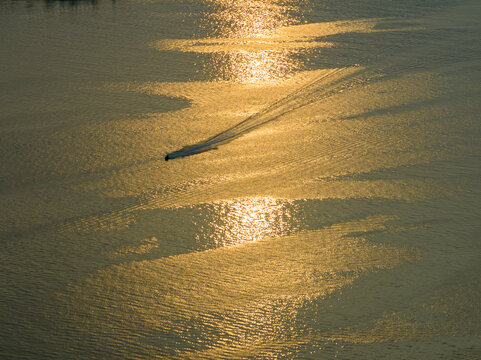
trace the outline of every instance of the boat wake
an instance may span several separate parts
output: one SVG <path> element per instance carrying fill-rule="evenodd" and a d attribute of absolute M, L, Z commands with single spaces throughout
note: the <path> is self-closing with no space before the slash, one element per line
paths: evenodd
<path fill-rule="evenodd" d="M 328 98 L 332 95 L 363 81 L 363 73 L 365 73 L 365 69 L 358 67 L 351 67 L 347 68 L 340 68 L 328 70 L 314 80 L 304 85 L 298 89 L 284 97 L 274 102 L 262 110 L 250 116 L 241 122 L 201 142 L 191 145 L 187 145 L 180 149 L 167 154 L 165 157 L 165 161 L 181 157 L 185 157 L 215 149 L 219 146 L 227 143 L 265 124 L 277 119 L 286 114 L 315 102 Z"/>

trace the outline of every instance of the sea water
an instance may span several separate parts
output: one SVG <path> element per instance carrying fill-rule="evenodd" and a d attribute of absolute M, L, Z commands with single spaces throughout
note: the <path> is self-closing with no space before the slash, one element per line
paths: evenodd
<path fill-rule="evenodd" d="M 480 104 L 481 6 L 480 1 L 227 0 L 1 1 L 0 6 L 0 353 L 1 359 L 472 359 L 481 358 L 481 190 Z M 181 150 L 181 157 L 164 162 L 165 155 Z"/>

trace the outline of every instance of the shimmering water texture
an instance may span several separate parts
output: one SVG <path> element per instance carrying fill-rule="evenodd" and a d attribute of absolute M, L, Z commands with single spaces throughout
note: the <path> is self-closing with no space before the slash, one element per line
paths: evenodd
<path fill-rule="evenodd" d="M 351 32 L 366 33 L 385 31 L 396 31 L 396 29 L 388 29 L 378 30 L 374 27 L 386 21 L 382 19 L 365 19 L 357 21 L 345 21 L 288 26 L 275 29 L 268 35 L 264 33 L 259 34 L 255 32 L 251 38 L 240 38 L 236 36 L 222 39 L 178 40 L 164 40 L 151 44 L 159 50 L 174 50 L 188 52 L 251 54 L 248 59 L 240 59 L 235 55 L 231 61 L 241 68 L 241 80 L 259 83 L 272 76 L 269 72 L 277 72 L 274 76 L 279 78 L 287 72 L 282 70 L 280 66 L 270 67 L 271 63 L 280 63 L 279 53 L 286 57 L 289 50 L 305 51 L 309 48 L 335 46 L 331 43 L 317 41 L 318 38 Z M 311 75 L 314 79 L 286 96 L 275 101 L 260 111 L 248 117 L 238 124 L 199 143 L 192 145 L 188 145 L 179 150 L 167 154 L 165 160 L 188 156 L 211 150 L 253 130 L 290 112 L 328 97 L 366 79 L 361 76 L 366 72 L 356 68 L 327 69 L 319 74 Z M 406 31 L 417 29 L 404 26 L 401 30 Z M 228 63 L 223 66 L 231 71 L 232 64 Z M 263 69 L 268 58 L 269 69 Z M 258 21 L 262 23 L 262 17 Z M 242 65 L 246 62 L 250 65 Z M 375 69 L 376 73 L 381 69 Z"/>
<path fill-rule="evenodd" d="M 130 318 L 130 329 L 140 336 L 139 340 L 173 355 L 181 349 L 188 350 L 175 356 L 180 358 L 239 357 L 253 356 L 281 348 L 286 341 L 290 346 L 305 343 L 304 335 L 291 333 L 300 309 L 311 301 L 329 294 L 349 284 L 364 273 L 393 267 L 401 263 L 417 260 L 419 253 L 412 249 L 403 249 L 370 243 L 360 236 L 344 237 L 349 234 L 385 230 L 383 223 L 389 218 L 377 217 L 349 223 L 342 223 L 319 231 L 301 232 L 294 235 L 202 252 L 196 252 L 149 261 L 143 261 L 117 266 L 101 271 L 70 289 L 66 314 L 74 314 L 71 323 L 82 323 L 81 333 L 88 338 L 92 332 L 99 334 L 112 323 L 120 323 Z M 112 311 L 107 319 L 102 318 L 105 307 L 110 305 L 111 298 L 124 305 Z M 108 336 L 92 340 L 99 343 L 110 342 Z M 200 345 L 198 350 L 192 352 L 190 344 L 210 344 L 209 346 Z M 139 297 L 138 288 L 149 289 Z M 96 296 L 100 291 L 106 298 Z"/>
<path fill-rule="evenodd" d="M 166 154 L 165 161 L 179 157 L 183 157 L 204 152 L 210 150 L 215 149 L 219 146 L 226 143 L 286 114 L 314 102 L 320 101 L 321 99 L 340 91 L 349 85 L 350 76 L 347 80 L 345 75 L 356 71 L 354 69 L 335 69 L 327 71 L 318 78 L 283 98 L 271 104 L 264 109 L 250 116 L 238 124 L 206 140 L 194 145 L 189 145 L 179 150 Z M 338 73 L 342 73 L 341 79 L 340 81 Z"/>
<path fill-rule="evenodd" d="M 343 1 L 100 1 L 69 4 L 0 1 L 1 64 L 0 69 L 0 300 L 0 359 L 481 359 L 481 272 L 480 243 L 481 223 L 480 69 L 481 2 L 465 0 L 399 1 L 384 0 Z"/>

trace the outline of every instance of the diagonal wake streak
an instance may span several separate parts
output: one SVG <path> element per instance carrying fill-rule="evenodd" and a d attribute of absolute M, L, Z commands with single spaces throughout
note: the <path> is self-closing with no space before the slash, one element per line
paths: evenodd
<path fill-rule="evenodd" d="M 297 109 L 327 98 L 332 95 L 360 81 L 361 76 L 366 70 L 358 67 L 353 67 L 349 68 L 343 68 L 333 69 L 284 97 L 276 101 L 260 111 L 250 116 L 241 122 L 207 139 L 196 144 L 184 146 L 183 148 L 169 153 L 165 156 L 165 160 L 188 156 L 204 152 L 215 149 L 219 146 L 227 143 L 261 126 Z"/>

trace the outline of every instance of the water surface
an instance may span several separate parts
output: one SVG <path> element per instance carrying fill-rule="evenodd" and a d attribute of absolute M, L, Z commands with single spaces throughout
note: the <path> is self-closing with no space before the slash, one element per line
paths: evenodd
<path fill-rule="evenodd" d="M 481 357 L 480 198 L 480 6 L 477 1 L 239 1 L 0 1 L 0 24 L 0 165 L 0 259 L 0 357 L 10 359 L 244 359 L 376 359 L 475 359 Z M 201 148 L 165 163 L 164 156 L 194 143 Z"/>

